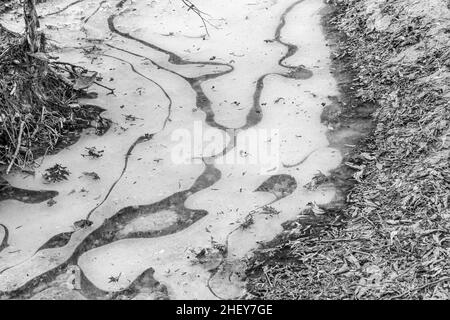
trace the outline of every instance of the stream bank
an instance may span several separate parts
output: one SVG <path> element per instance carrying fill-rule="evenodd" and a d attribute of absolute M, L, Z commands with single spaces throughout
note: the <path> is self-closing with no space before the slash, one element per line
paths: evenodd
<path fill-rule="evenodd" d="M 449 199 L 450 195 L 449 140 L 450 131 L 449 80 L 450 53 L 449 49 L 450 5 L 447 1 L 433 1 L 337 0 L 332 2 L 336 11 L 327 17 L 325 26 L 334 41 L 338 43 L 334 53 L 334 65 L 347 73 L 349 81 L 340 81 L 340 89 L 355 100 L 354 106 L 376 106 L 373 116 L 374 128 L 346 157 L 345 163 L 351 167 L 354 183 L 344 201 L 336 210 L 327 211 L 319 218 L 302 219 L 286 224 L 284 233 L 273 241 L 263 246 L 250 261 L 247 269 L 249 298 L 280 299 L 449 299 L 449 242 L 450 222 Z"/>

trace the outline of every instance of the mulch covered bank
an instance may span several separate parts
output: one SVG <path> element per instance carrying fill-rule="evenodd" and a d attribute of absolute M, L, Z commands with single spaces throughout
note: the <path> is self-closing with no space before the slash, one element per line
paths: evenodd
<path fill-rule="evenodd" d="M 334 59 L 345 63 L 354 76 L 350 85 L 353 95 L 361 103 L 376 103 L 377 109 L 373 116 L 375 128 L 354 151 L 350 158 L 358 159 L 358 163 L 349 163 L 355 170 L 353 177 L 356 183 L 348 195 L 345 207 L 337 213 L 324 215 L 310 221 L 299 220 L 288 225 L 284 235 L 261 248 L 250 262 L 248 270 L 248 290 L 251 297 L 267 299 L 450 299 L 450 293 L 450 100 L 450 3 L 446 0 L 333 0 L 336 11 L 330 23 L 343 37 Z"/>

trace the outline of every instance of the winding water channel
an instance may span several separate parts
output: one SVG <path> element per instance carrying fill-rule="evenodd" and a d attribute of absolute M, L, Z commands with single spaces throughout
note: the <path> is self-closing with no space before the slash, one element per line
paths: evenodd
<path fill-rule="evenodd" d="M 54 155 L 43 157 L 34 177 L 16 173 L 3 178 L 8 189 L 0 199 L 0 295 L 8 297 L 70 299 L 163 299 L 225 299 L 238 297 L 245 293 L 243 261 L 260 242 L 270 240 L 280 232 L 282 223 L 296 217 L 308 203 L 327 203 L 333 199 L 335 191 L 332 187 L 311 191 L 302 187 L 319 171 L 326 174 L 341 163 L 341 153 L 328 145 L 326 126 L 319 121 L 323 109 L 338 93 L 336 82 L 330 73 L 330 55 L 320 22 L 324 2 L 318 0 L 196 1 L 196 5 L 209 15 L 209 37 L 201 21 L 178 2 L 141 0 L 132 1 L 98 0 L 64 1 L 52 0 L 38 6 L 42 24 L 53 48 L 51 53 L 62 61 L 80 65 L 101 75 L 103 84 L 114 89 L 114 95 L 100 87 L 92 87 L 98 94 L 97 98 L 79 102 L 97 105 L 105 109 L 102 116 L 111 120 L 112 126 L 104 135 L 98 136 L 88 129 L 77 143 Z M 67 166 L 71 173 L 69 181 L 46 185 L 41 178 L 43 171 L 56 163 Z M 1 19 L 11 29 L 21 31 L 21 22 L 11 13 Z M 105 151 L 99 159 L 80 156 L 92 146 Z M 101 178 L 97 181 L 82 173 L 93 171 Z M 178 149 L 185 151 L 183 161 L 177 162 Z M 49 198 L 57 202 L 49 206 Z M 257 148 L 250 141 L 258 141 Z"/>

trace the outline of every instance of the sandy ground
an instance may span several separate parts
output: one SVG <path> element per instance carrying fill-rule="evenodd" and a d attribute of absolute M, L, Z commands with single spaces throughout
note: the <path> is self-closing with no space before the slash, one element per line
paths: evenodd
<path fill-rule="evenodd" d="M 338 93 L 336 83 L 330 72 L 329 50 L 319 22 L 324 4 L 321 0 L 215 1 L 198 0 L 195 4 L 209 15 L 208 35 L 201 21 L 178 1 L 101 1 L 85 0 L 69 6 L 73 1 L 48 1 L 38 6 L 42 27 L 54 49 L 50 53 L 61 61 L 83 66 L 98 73 L 104 85 L 114 88 L 114 94 L 100 87 L 93 87 L 99 97 L 79 102 L 98 105 L 107 110 L 102 115 L 113 122 L 111 129 L 100 137 L 87 130 L 76 144 L 54 155 L 43 158 L 34 178 L 16 174 L 5 177 L 14 187 L 36 190 L 54 190 L 58 192 L 51 207 L 48 203 L 29 204 L 15 200 L 0 201 L 1 240 L 9 230 L 6 248 L 0 251 L 0 292 L 7 294 L 17 292 L 28 297 L 61 299 L 104 298 L 124 290 L 150 267 L 162 293 L 172 299 L 209 299 L 238 297 L 245 293 L 241 261 L 262 241 L 270 240 L 281 231 L 281 223 L 296 217 L 308 203 L 328 203 L 336 194 L 333 188 L 311 191 L 302 188 L 319 170 L 325 174 L 341 163 L 340 151 L 330 148 L 326 135 L 327 127 L 319 122 L 323 109 Z M 71 173 L 69 181 L 46 185 L 40 175 L 56 163 L 67 166 Z M 21 19 L 12 11 L 0 20 L 11 30 L 21 31 Z M 90 146 L 105 152 L 99 159 L 82 156 Z M 141 287 L 136 298 L 155 299 L 155 292 Z M 82 173 L 96 171 L 101 180 L 94 180 Z M 92 225 L 73 226 L 79 220 L 90 220 Z"/>

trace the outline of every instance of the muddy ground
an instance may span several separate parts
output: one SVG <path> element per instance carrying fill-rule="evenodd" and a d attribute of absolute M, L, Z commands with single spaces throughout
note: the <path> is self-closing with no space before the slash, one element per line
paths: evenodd
<path fill-rule="evenodd" d="M 96 72 L 96 95 L 78 101 L 79 105 L 95 105 L 105 110 L 100 116 L 111 124 L 108 131 L 98 136 L 94 127 L 83 131 L 77 142 L 56 153 L 40 158 L 31 175 L 18 170 L 2 177 L 8 186 L 0 199 L 0 296 L 4 298 L 39 299 L 224 299 L 237 298 L 318 299 L 444 298 L 447 281 L 447 258 L 446 221 L 448 213 L 448 40 L 448 7 L 444 1 L 432 1 L 426 9 L 416 1 L 349 1 L 290 0 L 195 2 L 207 14 L 204 22 L 179 1 L 51 1 L 38 4 L 42 27 L 50 43 L 48 55 L 67 65 L 77 65 Z M 20 11 L 14 9 L 2 15 L 0 22 L 9 29 L 20 33 L 23 27 Z"/>
<path fill-rule="evenodd" d="M 18 171 L 3 177 L 14 188 L 26 196 L 16 196 L 18 191 L 9 192 L 0 203 L 4 243 L 0 263 L 0 290 L 4 297 L 47 299 L 218 299 L 242 297 L 246 292 L 246 261 L 260 242 L 272 240 L 282 229 L 282 224 L 297 217 L 306 208 L 312 207 L 319 215 L 323 210 L 319 206 L 339 197 L 338 189 L 331 183 L 319 190 L 302 188 L 318 174 L 327 175 L 341 163 L 343 155 L 349 148 L 340 138 L 330 143 L 330 131 L 336 130 L 347 136 L 359 136 L 359 131 L 339 130 L 332 119 L 343 101 L 331 69 L 330 51 L 321 22 L 327 6 L 321 1 L 263 1 L 252 3 L 198 1 L 197 6 L 209 14 L 207 27 L 181 3 L 148 1 L 85 1 L 47 1 L 38 5 L 41 22 L 52 51 L 47 53 L 63 63 L 76 65 L 97 72 L 97 81 L 110 89 L 100 87 L 96 98 L 78 101 L 105 108 L 102 117 L 110 120 L 111 127 L 102 137 L 87 129 L 76 143 L 55 154 L 43 157 L 31 177 Z M 21 16 L 14 10 L 4 15 L 1 22 L 9 29 L 22 32 Z"/>

